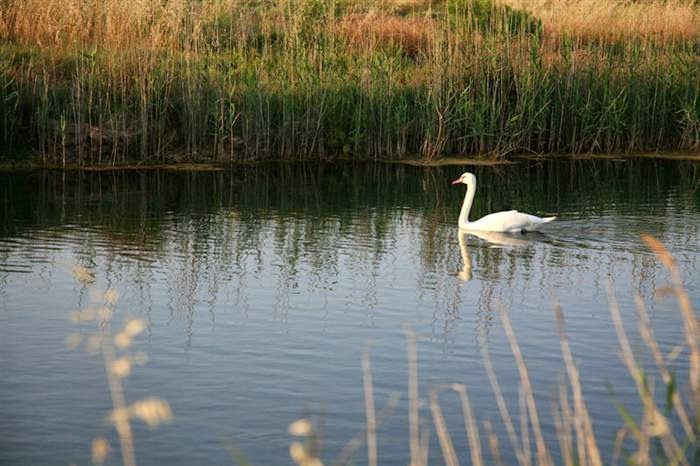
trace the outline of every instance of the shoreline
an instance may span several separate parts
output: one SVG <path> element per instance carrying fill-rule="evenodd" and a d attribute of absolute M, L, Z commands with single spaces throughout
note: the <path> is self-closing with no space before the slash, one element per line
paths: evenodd
<path fill-rule="evenodd" d="M 318 160 L 297 160 L 277 159 L 223 162 L 185 162 L 146 164 L 140 163 L 99 166 L 78 166 L 74 164 L 67 164 L 66 166 L 30 161 L 0 162 L 0 172 L 5 173 L 40 170 L 96 172 L 113 171 L 149 171 L 154 170 L 177 171 L 227 171 L 237 167 L 273 164 L 300 164 L 317 163 L 321 164 L 352 163 L 364 164 L 369 163 L 404 165 L 416 167 L 432 168 L 448 166 L 501 166 L 530 161 L 558 161 L 605 160 L 623 162 L 638 159 L 652 159 L 678 161 L 700 162 L 700 151 L 694 152 L 681 151 L 677 152 L 657 152 L 626 154 L 518 154 L 505 158 L 490 159 L 465 156 L 453 156 L 436 159 L 418 158 L 409 158 L 401 160 L 384 160 L 337 158 Z"/>

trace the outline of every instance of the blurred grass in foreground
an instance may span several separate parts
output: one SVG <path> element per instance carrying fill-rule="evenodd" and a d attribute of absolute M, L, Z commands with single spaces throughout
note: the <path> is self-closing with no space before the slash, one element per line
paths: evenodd
<path fill-rule="evenodd" d="M 158 397 L 150 397 L 135 402 L 127 403 L 122 380 L 130 375 L 133 366 L 146 364 L 147 356 L 143 353 L 128 352 L 134 338 L 145 329 L 145 321 L 138 319 L 128 319 L 123 327 L 113 336 L 112 331 L 112 319 L 119 295 L 115 289 L 100 290 L 92 286 L 89 291 L 92 305 L 73 312 L 70 316 L 72 322 L 79 325 L 95 321 L 96 331 L 85 338 L 82 333 L 75 333 L 68 336 L 65 342 L 69 348 L 74 349 L 82 345 L 90 355 L 100 353 L 103 357 L 113 408 L 107 417 L 108 421 L 114 425 L 118 435 L 123 466 L 136 466 L 133 434 L 131 424 L 132 420 L 137 419 L 154 428 L 165 422 L 172 420 L 173 416 L 169 404 Z M 108 440 L 103 437 L 96 437 L 92 443 L 92 461 L 96 464 L 103 464 L 107 458 L 111 448 Z M 77 281 L 85 286 L 90 286 L 94 281 L 94 275 L 82 266 L 73 266 L 72 271 Z"/>

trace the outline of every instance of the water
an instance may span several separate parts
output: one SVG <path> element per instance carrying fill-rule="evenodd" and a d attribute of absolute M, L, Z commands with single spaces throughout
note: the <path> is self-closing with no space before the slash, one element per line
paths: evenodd
<path fill-rule="evenodd" d="M 128 401 L 156 395 L 170 402 L 175 420 L 153 431 L 135 422 L 136 452 L 140 464 L 234 464 L 233 449 L 255 464 L 288 464 L 289 423 L 310 413 L 323 422 L 323 453 L 329 464 L 348 441 L 361 434 L 365 421 L 361 363 L 363 351 L 370 350 L 378 409 L 397 391 L 402 398 L 378 431 L 380 464 L 408 463 L 406 327 L 417 333 L 421 398 L 438 383 L 466 383 L 478 421 L 491 420 L 507 461 L 514 460 L 483 366 L 481 351 L 488 344 L 498 379 L 515 420 L 519 418 L 516 366 L 498 316 L 499 305 L 508 309 L 532 378 L 545 436 L 558 456 L 551 410 L 563 369 L 551 302 L 561 303 L 601 450 L 608 460 L 621 420 L 613 404 L 618 401 L 639 413 L 634 385 L 617 356 L 618 346 L 608 309 L 605 287 L 612 279 L 634 350 L 642 354 L 643 344 L 636 331 L 633 295 L 639 292 L 648 305 L 657 339 L 667 353 L 682 341 L 680 316 L 672 299 L 653 300 L 654 292 L 668 283 L 668 275 L 640 239 L 640 232 L 657 236 L 676 257 L 695 308 L 700 308 L 699 264 L 700 212 L 699 165 L 688 162 L 632 161 L 549 162 L 473 169 L 479 181 L 472 218 L 509 207 L 558 218 L 542 235 L 460 235 L 455 225 L 465 188 L 449 185 L 465 167 L 426 169 L 387 165 L 264 165 L 225 172 L 118 172 L 84 173 L 35 172 L 0 176 L 0 464 L 88 464 L 92 438 L 103 435 L 116 447 L 117 437 L 105 418 L 111 404 L 102 358 L 65 347 L 67 335 L 95 333 L 94 323 L 76 325 L 68 320 L 71 311 L 90 305 L 90 290 L 76 281 L 69 268 L 79 263 L 96 275 L 95 287 L 120 291 L 114 325 L 130 315 L 144 319 L 148 327 L 131 349 L 148 353 L 148 364 L 135 368 L 125 383 Z M 458 398 L 444 391 L 440 398 L 460 458 L 468 458 Z M 671 362 L 683 389 L 687 383 L 687 352 Z M 432 463 L 441 461 L 435 434 L 430 441 Z M 420 415 L 430 425 L 430 410 L 423 404 Z M 355 456 L 356 463 L 366 462 L 363 448 Z"/>

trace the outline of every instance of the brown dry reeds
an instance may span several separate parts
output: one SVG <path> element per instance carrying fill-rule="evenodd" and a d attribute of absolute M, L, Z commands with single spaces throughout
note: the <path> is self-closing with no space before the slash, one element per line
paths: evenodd
<path fill-rule="evenodd" d="M 184 2 L 170 2 L 158 3 L 142 0 L 119 1 L 115 0 L 97 0 L 93 1 L 79 0 L 6 0 L 0 16 L 0 39 L 41 48 L 57 49 L 66 51 L 72 47 L 79 49 L 86 46 L 110 48 L 116 50 L 128 48 L 167 49 L 178 46 L 186 25 L 188 12 Z"/>
<path fill-rule="evenodd" d="M 403 17 L 398 17 L 384 13 L 370 13 L 372 14 L 346 16 L 337 22 L 335 28 L 340 36 L 347 42 L 350 47 L 367 53 L 380 49 L 390 50 L 397 49 L 406 55 L 415 58 L 426 53 L 433 43 L 437 24 L 432 20 L 427 18 Z"/>
<path fill-rule="evenodd" d="M 635 39 L 646 39 L 658 43 L 663 43 L 698 40 L 700 36 L 700 12 L 697 7 L 697 3 L 691 0 L 650 0 L 634 1 L 612 0 L 605 1 L 587 0 L 502 0 L 507 4 L 519 9 L 529 11 L 542 20 L 545 33 L 556 38 L 567 37 L 593 42 L 605 42 Z"/>

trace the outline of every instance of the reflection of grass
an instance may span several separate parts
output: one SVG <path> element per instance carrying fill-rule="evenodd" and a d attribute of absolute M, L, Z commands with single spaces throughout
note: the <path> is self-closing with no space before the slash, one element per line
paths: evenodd
<path fill-rule="evenodd" d="M 620 311 L 611 288 L 609 292 L 611 316 L 617 333 L 623 360 L 636 386 L 642 411 L 641 419 L 635 420 L 624 406 L 619 407 L 624 423 L 617 435 L 612 463 L 616 465 L 626 441 L 636 449 L 626 455 L 628 463 L 640 465 L 663 464 L 686 465 L 697 464 L 700 459 L 700 355 L 698 322 L 674 260 L 661 243 L 653 237 L 644 236 L 644 240 L 671 275 L 671 286 L 661 291 L 674 295 L 678 301 L 683 321 L 684 341 L 667 358 L 663 355 L 654 336 L 643 301 L 637 296 L 639 332 L 658 368 L 665 389 L 666 409 L 659 408 L 654 398 L 655 381 L 640 365 L 634 357 L 623 326 Z M 604 463 L 597 444 L 594 427 L 582 389 L 586 382 L 581 378 L 570 347 L 561 308 L 555 304 L 555 312 L 567 378 L 560 383 L 559 398 L 552 406 L 558 446 L 548 443 L 541 432 L 539 413 L 527 368 L 507 312 L 502 307 L 500 317 L 516 361 L 520 379 L 519 388 L 520 430 L 514 423 L 492 366 L 488 350 L 484 349 L 483 358 L 508 440 L 519 465 L 554 465 L 553 455 L 557 448 L 564 465 L 599 466 Z M 501 444 L 489 421 L 485 422 L 483 432 L 479 429 L 464 385 L 455 384 L 435 387 L 430 391 L 428 404 L 444 462 L 450 466 L 460 463 L 437 396 L 442 389 L 449 389 L 457 393 L 461 403 L 471 464 L 502 464 Z M 429 428 L 419 432 L 419 425 L 423 424 L 419 414 L 418 375 L 415 336 L 408 332 L 409 376 L 408 380 L 409 406 L 410 453 L 412 466 L 428 464 Z M 369 465 L 376 465 L 376 424 L 369 358 L 365 356 L 363 363 L 367 417 L 366 437 Z M 679 382 L 668 368 L 668 362 L 685 350 L 689 350 L 688 392 L 685 397 L 678 387 Z M 298 465 L 322 464 L 317 456 L 307 454 L 302 444 L 295 442 L 289 452 Z M 290 433 L 297 436 L 314 436 L 313 426 L 305 419 L 290 425 Z M 486 459 L 482 452 L 481 438 L 486 438 L 492 458 Z M 672 422 L 679 422 L 683 431 L 673 431 Z M 531 444 L 534 439 L 534 452 Z"/>
<path fill-rule="evenodd" d="M 6 146 L 26 144 L 41 153 L 45 164 L 105 165 L 203 160 L 320 159 L 330 157 L 396 159 L 419 154 L 429 159 L 456 153 L 478 153 L 497 157 L 516 152 L 585 152 L 696 149 L 700 143 L 697 52 L 699 9 L 693 0 L 608 1 L 604 2 L 529 2 L 510 0 L 367 1 L 363 0 L 208 0 L 181 2 L 50 0 L 1 0 L 0 15 L 0 142 Z"/>
<path fill-rule="evenodd" d="M 111 324 L 114 308 L 118 299 L 118 294 L 113 288 L 103 292 L 94 288 L 89 291 L 95 308 L 80 309 L 71 315 L 71 320 L 77 324 L 92 321 L 96 321 L 98 329 L 86 340 L 85 347 L 91 353 L 100 352 L 103 356 L 113 408 L 107 419 L 114 425 L 119 437 L 123 464 L 127 466 L 135 466 L 136 462 L 131 424 L 131 419 L 139 419 L 152 428 L 172 418 L 172 413 L 167 402 L 156 397 L 147 398 L 131 403 L 127 403 L 123 387 L 122 380 L 131 373 L 132 366 L 145 364 L 146 360 L 145 353 L 127 353 L 133 339 L 146 328 L 144 322 L 138 319 L 129 320 L 116 335 L 112 335 Z M 92 457 L 94 463 L 101 464 L 105 461 L 110 449 L 109 441 L 99 436 L 92 441 Z M 75 266 L 72 271 L 76 279 L 85 286 L 94 282 L 94 275 L 81 266 Z M 81 334 L 70 334 L 67 339 L 67 345 L 72 348 L 76 348 L 84 342 Z"/>

